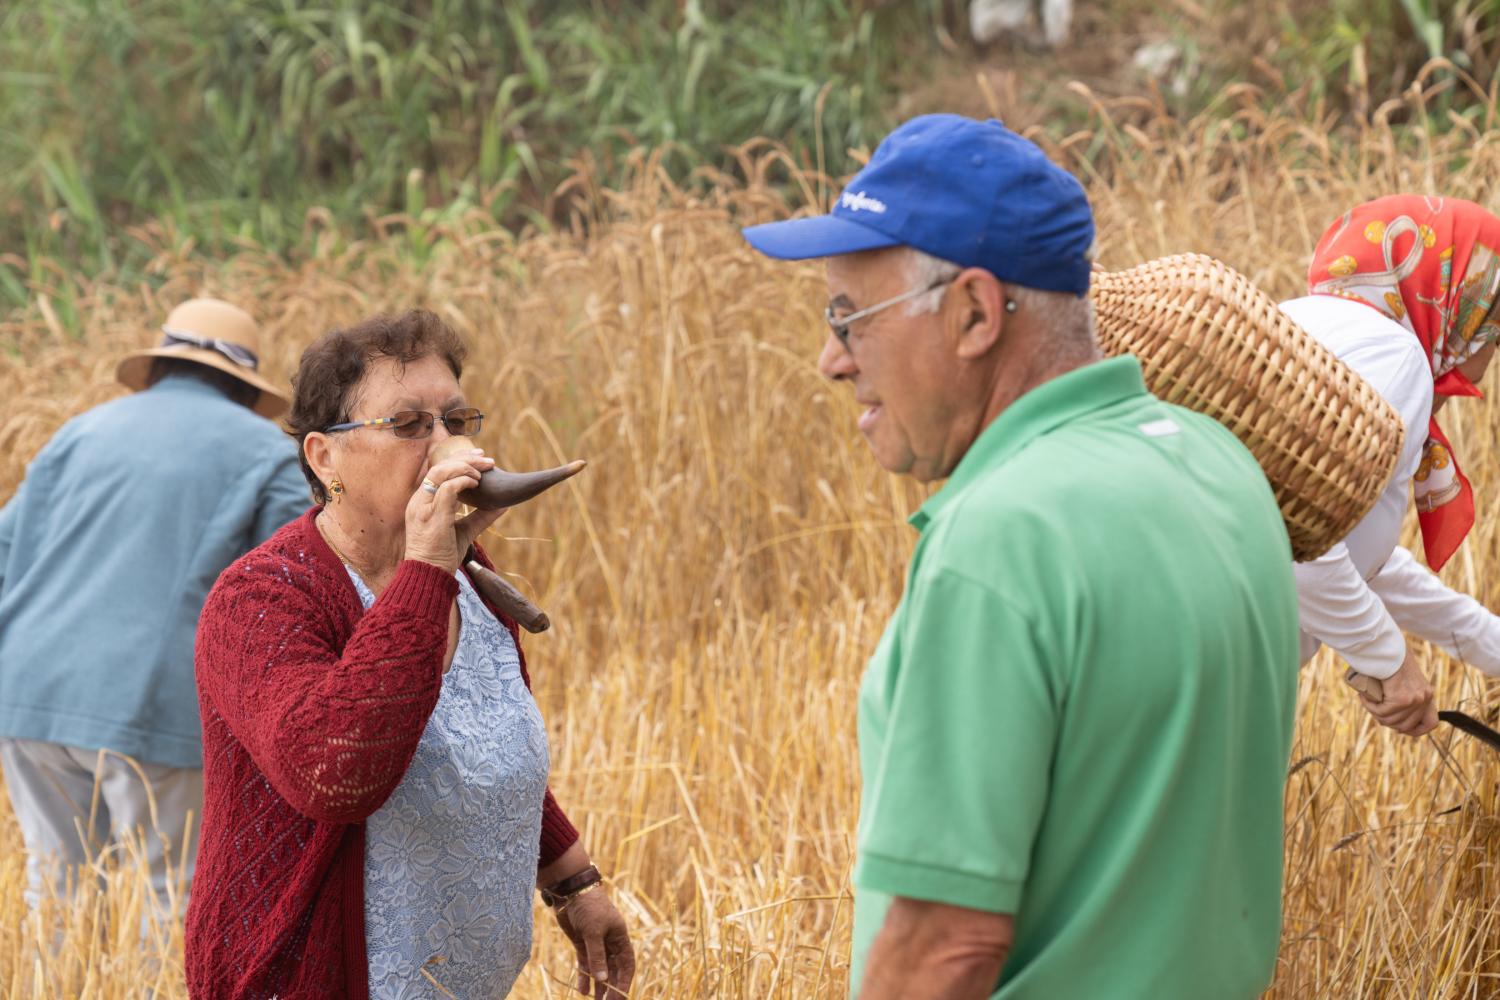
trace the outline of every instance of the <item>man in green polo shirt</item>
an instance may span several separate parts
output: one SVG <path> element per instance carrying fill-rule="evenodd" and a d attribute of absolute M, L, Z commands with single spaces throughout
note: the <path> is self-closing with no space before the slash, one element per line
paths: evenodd
<path fill-rule="evenodd" d="M 914 119 L 891 134 L 844 192 L 831 215 L 748 228 L 750 243 L 776 258 L 827 258 L 832 333 L 819 360 L 824 375 L 848 382 L 865 409 L 858 422 L 881 466 L 923 481 L 948 480 L 910 521 L 920 534 L 903 597 L 868 667 L 860 693 L 859 732 L 863 792 L 858 834 L 851 995 L 861 998 L 1123 998 L 1232 1000 L 1257 996 L 1270 982 L 1279 938 L 1283 791 L 1293 727 L 1298 661 L 1297 609 L 1289 544 L 1270 488 L 1251 455 L 1218 423 L 1150 396 L 1135 358 L 1100 360 L 1087 296 L 1094 222 L 1080 185 L 1003 125 L 944 115 Z"/>

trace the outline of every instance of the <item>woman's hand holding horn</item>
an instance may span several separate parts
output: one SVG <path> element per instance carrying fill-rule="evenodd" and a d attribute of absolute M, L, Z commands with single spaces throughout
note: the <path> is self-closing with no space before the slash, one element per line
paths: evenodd
<path fill-rule="evenodd" d="M 451 574 L 457 570 L 471 543 L 504 513 L 503 509 L 477 510 L 462 518 L 458 518 L 459 494 L 476 486 L 482 473 L 493 468 L 495 463 L 477 448 L 448 456 L 430 467 L 422 483 L 410 498 L 405 513 L 405 557 L 434 565 Z"/>

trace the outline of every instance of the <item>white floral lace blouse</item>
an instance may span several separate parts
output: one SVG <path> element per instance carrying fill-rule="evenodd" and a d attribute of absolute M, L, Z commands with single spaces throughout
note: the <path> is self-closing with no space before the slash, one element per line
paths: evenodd
<path fill-rule="evenodd" d="M 540 713 L 521 676 L 516 647 L 508 631 L 485 608 L 465 576 L 459 572 L 460 639 L 438 701 L 407 772 L 389 799 L 367 822 L 364 874 L 366 936 L 371 1000 L 416 1000 L 450 995 L 461 1000 L 492 1000 L 506 996 L 529 956 L 542 808 L 549 767 L 547 740 Z M 351 568 L 350 575 L 366 609 L 373 603 L 373 594 Z"/>

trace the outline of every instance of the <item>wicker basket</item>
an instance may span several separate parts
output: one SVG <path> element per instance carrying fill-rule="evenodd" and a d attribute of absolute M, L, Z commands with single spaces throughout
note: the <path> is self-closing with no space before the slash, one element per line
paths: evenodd
<path fill-rule="evenodd" d="M 1295 560 L 1316 558 L 1341 539 L 1368 513 L 1390 478 L 1402 447 L 1403 429 L 1396 411 L 1356 374 L 1279 310 L 1271 299 L 1244 276 L 1208 256 L 1189 254 L 1158 259 L 1120 272 L 1094 271 L 1093 292 L 1100 343 L 1106 354 L 1133 353 L 1141 360 L 1147 385 L 1158 397 L 1212 417 L 1230 429 L 1253 453 L 1273 487 L 1291 540 Z"/>

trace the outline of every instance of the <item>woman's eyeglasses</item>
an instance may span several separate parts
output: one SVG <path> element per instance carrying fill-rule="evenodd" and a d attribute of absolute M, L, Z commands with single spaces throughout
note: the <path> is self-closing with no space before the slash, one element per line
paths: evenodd
<path fill-rule="evenodd" d="M 413 410 L 397 412 L 394 416 L 342 423 L 325 428 L 325 433 L 341 432 L 365 427 L 390 428 L 396 437 L 404 439 L 422 439 L 431 436 L 438 417 L 430 412 Z M 472 436 L 479 433 L 485 415 L 479 410 L 470 406 L 451 410 L 440 416 L 450 436 Z"/>

